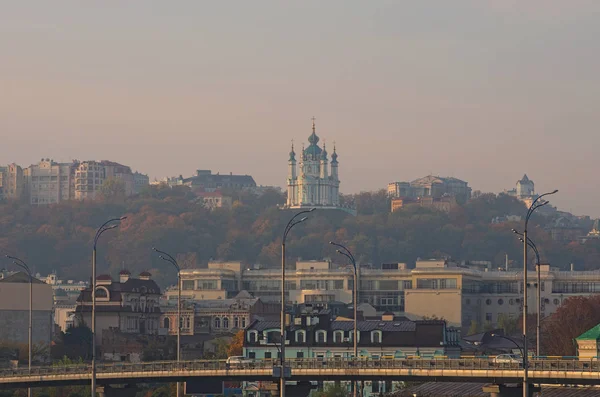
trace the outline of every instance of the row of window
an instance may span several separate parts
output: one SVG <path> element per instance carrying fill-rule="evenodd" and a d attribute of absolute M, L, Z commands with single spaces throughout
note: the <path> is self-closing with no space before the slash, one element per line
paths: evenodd
<path fill-rule="evenodd" d="M 522 303 L 520 298 L 512 299 L 512 298 L 508 300 L 508 304 L 511 305 L 518 304 Z M 504 305 L 505 301 L 504 299 L 500 298 L 495 302 L 500 306 Z M 489 298 L 485 300 L 485 305 L 489 306 L 493 304 L 493 300 Z M 554 305 L 559 305 L 560 303 L 560 299 L 556 298 L 552 301 Z M 465 301 L 466 305 L 470 305 L 472 303 L 471 299 L 466 299 Z M 550 304 L 550 299 L 545 298 L 544 301 L 545 304 Z M 477 304 L 481 304 L 481 299 L 477 299 Z"/>
<path fill-rule="evenodd" d="M 337 343 L 352 342 L 353 331 L 345 332 L 341 330 L 333 331 L 333 343 Z M 263 339 L 266 339 L 267 343 L 277 343 L 280 339 L 280 330 L 275 330 L 269 332 L 265 331 L 262 335 Z M 327 343 L 329 335 L 326 330 L 317 330 L 315 333 L 315 343 Z M 306 343 L 307 331 L 303 330 L 297 330 L 294 334 L 294 339 L 296 343 Z M 371 343 L 382 343 L 382 330 L 374 330 L 370 332 L 370 339 Z M 247 334 L 247 340 L 252 343 L 258 342 L 259 338 L 259 332 L 251 329 Z M 362 332 L 358 331 L 358 341 L 360 342 Z"/>
<path fill-rule="evenodd" d="M 228 317 L 219 318 L 221 317 L 215 317 L 213 321 L 215 329 L 230 329 L 230 321 Z M 246 328 L 246 317 L 239 317 L 235 316 L 237 317 L 233 317 L 233 321 L 232 328 L 236 329 L 239 328 Z"/>

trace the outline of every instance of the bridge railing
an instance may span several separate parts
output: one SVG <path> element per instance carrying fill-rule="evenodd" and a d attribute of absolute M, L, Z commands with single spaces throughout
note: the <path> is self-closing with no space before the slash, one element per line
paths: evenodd
<path fill-rule="evenodd" d="M 319 358 L 289 359 L 285 363 L 293 369 L 437 369 L 482 370 L 522 369 L 522 363 L 505 363 L 495 362 L 493 358 L 455 359 L 355 359 L 333 358 L 324 359 Z M 250 370 L 271 369 L 278 364 L 277 360 L 256 360 L 249 362 L 229 365 L 223 360 L 196 360 L 192 361 L 165 361 L 130 363 L 97 363 L 97 373 L 113 374 L 137 372 L 143 373 L 189 371 L 225 371 L 234 374 L 236 370 Z M 27 368 L 7 369 L 0 370 L 0 378 L 14 377 L 75 375 L 90 374 L 91 366 L 86 364 L 59 366 L 42 366 L 32 367 L 30 372 Z M 532 359 L 529 363 L 529 370 L 534 371 L 600 371 L 600 361 L 591 360 Z"/>

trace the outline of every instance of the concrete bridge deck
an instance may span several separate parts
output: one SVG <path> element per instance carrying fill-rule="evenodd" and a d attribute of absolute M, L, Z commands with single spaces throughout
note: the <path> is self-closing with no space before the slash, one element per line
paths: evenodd
<path fill-rule="evenodd" d="M 439 381 L 450 382 L 466 382 L 515 383 L 521 382 L 523 371 L 520 364 L 504 363 L 495 363 L 491 360 L 481 359 L 393 359 L 369 360 L 321 359 L 298 359 L 285 362 L 291 369 L 290 381 L 349 380 Z M 244 381 L 274 380 L 273 371 L 277 365 L 274 361 L 264 360 L 228 367 L 224 361 L 178 361 L 133 363 L 97 363 L 97 381 L 99 385 L 182 381 L 201 378 Z M 83 365 L 34 367 L 30 371 L 26 368 L 0 370 L 0 388 L 14 388 L 88 384 L 91 379 L 91 364 Z M 535 360 L 530 362 L 529 375 L 531 383 L 556 384 L 600 384 L 600 361 L 550 360 Z"/>

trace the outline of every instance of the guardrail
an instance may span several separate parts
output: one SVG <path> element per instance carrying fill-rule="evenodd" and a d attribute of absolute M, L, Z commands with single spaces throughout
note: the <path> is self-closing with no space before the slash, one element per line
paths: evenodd
<path fill-rule="evenodd" d="M 427 359 L 354 359 L 332 358 L 330 359 L 288 359 L 285 364 L 293 370 L 348 369 L 356 370 L 367 369 L 386 369 L 455 370 L 522 370 L 522 363 L 511 363 L 495 362 L 493 358 L 478 358 L 446 359 L 435 358 Z M 232 372 L 229 370 L 245 370 L 245 376 L 249 375 L 255 370 L 271 369 L 279 364 L 277 360 L 256 360 L 252 362 L 228 365 L 225 360 L 197 360 L 193 361 L 165 361 L 134 363 L 97 363 L 97 374 L 146 373 L 188 371 L 215 371 Z M 87 364 L 73 365 L 37 366 L 30 368 L 0 369 L 0 384 L 5 377 L 13 379 L 23 377 L 42 376 L 47 380 L 49 376 L 60 375 L 85 375 L 91 373 L 91 366 Z M 600 371 L 600 361 L 594 360 L 583 361 L 568 359 L 534 359 L 529 361 L 529 371 L 587 372 Z"/>

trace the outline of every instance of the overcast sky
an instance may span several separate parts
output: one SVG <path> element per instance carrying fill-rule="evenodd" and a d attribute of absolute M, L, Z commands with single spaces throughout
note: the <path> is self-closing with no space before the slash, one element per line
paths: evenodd
<path fill-rule="evenodd" d="M 598 163 L 600 105 L 600 1 L 569 0 L 335 1 L 191 1 L 68 2 L 64 1 L 4 2 L 0 5 L 0 163 L 17 162 L 25 167 L 45 156 L 58 161 L 101 159 L 115 160 L 154 177 L 191 174 L 197 169 L 211 169 L 215 172 L 250 174 L 262 185 L 285 185 L 289 145 L 293 138 L 298 147 L 311 133 L 311 116 L 317 117 L 317 133 L 328 145 L 337 142 L 342 193 L 383 188 L 391 181 L 412 180 L 430 173 L 467 180 L 474 190 L 498 192 L 512 187 L 525 172 L 535 182 L 538 193 L 557 188 L 561 191 L 551 200 L 558 208 L 600 217 Z"/>

